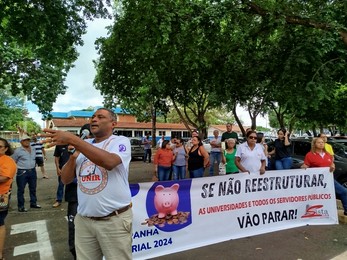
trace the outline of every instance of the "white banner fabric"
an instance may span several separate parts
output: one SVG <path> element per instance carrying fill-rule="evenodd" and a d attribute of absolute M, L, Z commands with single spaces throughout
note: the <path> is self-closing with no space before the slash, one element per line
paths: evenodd
<path fill-rule="evenodd" d="M 249 174 L 244 173 L 201 178 L 162 182 L 150 182 L 131 185 L 134 218 L 133 223 L 133 243 L 132 250 L 134 259 L 146 259 L 234 239 L 282 230 L 307 225 L 323 225 L 338 224 L 338 220 L 333 175 L 328 168 L 311 168 L 307 169 L 269 171 L 262 175 L 253 173 Z"/>

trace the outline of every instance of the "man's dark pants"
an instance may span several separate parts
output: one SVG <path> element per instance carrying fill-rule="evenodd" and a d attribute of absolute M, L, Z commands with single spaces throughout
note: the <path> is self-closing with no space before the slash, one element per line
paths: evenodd
<path fill-rule="evenodd" d="M 67 212 L 68 222 L 68 239 L 69 249 L 72 254 L 74 257 L 74 259 L 76 259 L 75 242 L 75 234 L 74 236 L 75 230 L 74 219 L 77 213 L 78 202 L 76 201 L 74 202 L 68 202 L 68 208 Z"/>
<path fill-rule="evenodd" d="M 151 163 L 151 161 L 152 153 L 151 148 L 149 149 L 145 149 L 144 158 L 144 162 L 146 162 L 148 156 L 148 162 Z"/>
<path fill-rule="evenodd" d="M 17 186 L 17 194 L 18 208 L 24 208 L 25 199 L 24 198 L 24 192 L 26 184 L 28 184 L 29 188 L 30 198 L 30 206 L 35 206 L 37 203 L 36 191 L 37 183 L 37 176 L 36 169 L 34 168 L 32 169 L 25 169 L 27 170 L 19 169 L 18 168 L 16 178 Z"/>
<path fill-rule="evenodd" d="M 58 184 L 56 196 L 56 201 L 61 203 L 63 199 L 64 191 L 64 185 L 62 181 L 61 180 L 61 176 L 58 176 Z"/>

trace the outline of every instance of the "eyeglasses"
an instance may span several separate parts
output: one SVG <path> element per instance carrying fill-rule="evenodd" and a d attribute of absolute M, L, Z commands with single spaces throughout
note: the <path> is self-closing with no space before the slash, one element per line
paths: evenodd
<path fill-rule="evenodd" d="M 250 136 L 247 138 L 255 140 L 258 138 L 255 136 Z"/>

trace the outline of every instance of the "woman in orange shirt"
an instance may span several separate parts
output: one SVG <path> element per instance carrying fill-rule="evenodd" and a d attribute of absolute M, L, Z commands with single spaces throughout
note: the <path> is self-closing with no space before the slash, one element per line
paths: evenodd
<path fill-rule="evenodd" d="M 12 148 L 6 139 L 0 138 L 0 195 L 6 194 L 10 191 L 13 179 L 16 172 L 16 164 L 14 160 L 10 156 L 13 152 Z M 8 208 L 0 210 L 0 260 L 3 259 L 3 251 L 5 239 L 6 232 L 5 225 L 4 221 L 8 213 Z"/>
<path fill-rule="evenodd" d="M 156 153 L 154 158 L 155 172 L 157 175 L 159 181 L 164 181 L 169 180 L 170 173 L 172 164 L 175 158 L 172 150 L 170 146 L 170 142 L 168 140 L 164 140 L 161 147 Z"/>

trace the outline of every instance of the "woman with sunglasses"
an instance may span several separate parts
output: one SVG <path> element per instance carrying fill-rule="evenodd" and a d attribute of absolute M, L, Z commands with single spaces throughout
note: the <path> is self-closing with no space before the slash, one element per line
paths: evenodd
<path fill-rule="evenodd" d="M 262 148 L 257 142 L 257 135 L 255 131 L 248 131 L 246 134 L 247 141 L 238 146 L 235 157 L 235 163 L 238 168 L 240 172 L 251 173 L 257 173 L 264 174 L 265 172 L 266 161 L 266 157 Z"/>
<path fill-rule="evenodd" d="M 13 154 L 13 151 L 10 145 L 6 139 L 0 138 L 0 194 L 3 195 L 9 196 L 9 192 L 10 192 L 14 176 L 16 172 L 16 164 L 14 160 L 9 156 Z M 5 239 L 6 232 L 5 225 L 4 221 L 8 213 L 8 208 L 0 210 L 0 260 L 3 259 L 3 251 Z"/>

